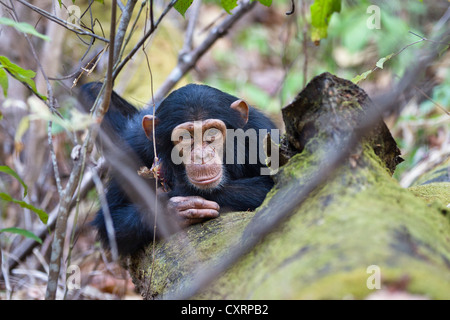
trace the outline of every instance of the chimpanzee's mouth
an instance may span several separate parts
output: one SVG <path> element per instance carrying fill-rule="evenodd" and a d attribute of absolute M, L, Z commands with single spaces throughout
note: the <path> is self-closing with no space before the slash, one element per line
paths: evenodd
<path fill-rule="evenodd" d="M 208 172 L 208 174 L 196 176 L 195 178 L 188 174 L 187 176 L 190 182 L 195 186 L 200 189 L 212 189 L 218 186 L 220 183 L 222 179 L 222 170 L 213 170 L 217 172 Z"/>

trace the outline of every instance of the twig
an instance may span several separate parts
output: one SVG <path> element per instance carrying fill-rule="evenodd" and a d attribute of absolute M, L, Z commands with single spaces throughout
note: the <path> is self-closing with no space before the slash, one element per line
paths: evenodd
<path fill-rule="evenodd" d="M 10 259 L 8 261 L 8 270 L 9 272 L 17 266 L 19 262 L 25 259 L 39 243 L 32 239 L 26 239 L 16 247 L 10 255 Z M 77 197 L 83 198 L 94 186 L 92 173 L 88 171 L 83 177 L 79 191 L 77 196 L 73 196 L 68 205 L 68 209 L 70 212 L 76 203 Z M 33 232 L 41 239 L 44 240 L 49 235 L 49 231 L 54 230 L 59 209 L 59 204 L 49 215 L 47 225 L 40 227 L 37 231 Z M 103 177 L 107 170 L 106 164 L 103 158 L 100 158 L 97 165 L 93 170 L 101 177 Z"/>
<path fill-rule="evenodd" d="M 156 102 L 161 101 L 165 96 L 188 71 L 194 67 L 197 62 L 210 48 L 218 39 L 225 35 L 228 31 L 243 15 L 249 11 L 256 5 L 255 1 L 246 0 L 242 2 L 236 11 L 225 19 L 221 24 L 213 28 L 203 42 L 193 51 L 182 56 L 182 59 L 179 60 L 177 66 L 174 68 L 165 81 L 160 87 L 156 93 L 154 98 Z"/>
<path fill-rule="evenodd" d="M 113 60 L 114 64 L 118 61 L 121 50 L 127 29 L 137 0 L 128 0 L 125 6 L 122 10 L 122 14 L 117 32 L 117 34 L 115 40 L 114 58 Z M 120 0 L 119 3 L 121 3 Z"/>
<path fill-rule="evenodd" d="M 308 68 L 308 33 L 309 23 L 307 23 L 307 6 L 305 2 L 307 0 L 302 0 L 302 6 L 301 11 L 303 22 L 303 50 L 304 54 L 303 75 L 303 87 L 305 87 L 307 83 L 308 78 L 307 74 Z M 292 0 L 292 4 L 294 5 L 294 0 Z"/>
<path fill-rule="evenodd" d="M 113 222 L 104 190 L 102 182 L 100 178 L 96 172 L 92 169 L 92 177 L 98 193 L 103 214 L 105 221 L 106 229 L 110 246 L 112 258 L 114 262 L 117 262 L 119 257 L 117 244 Z"/>
<path fill-rule="evenodd" d="M 28 43 L 30 47 L 31 52 L 42 75 L 45 81 L 47 89 L 48 99 L 47 105 L 52 113 L 57 113 L 54 104 L 55 101 L 53 93 L 53 89 L 41 63 L 39 59 L 33 44 L 29 37 L 27 33 L 23 33 L 24 36 Z M 49 121 L 47 133 L 48 139 L 48 144 L 52 160 L 53 167 L 55 179 L 59 195 L 61 198 L 62 192 L 61 181 L 59 171 L 53 146 L 52 127 L 52 121 Z M 11 0 L 10 2 L 11 6 L 13 15 L 15 20 L 18 21 L 18 18 L 14 4 Z"/>
<path fill-rule="evenodd" d="M 167 6 L 160 16 L 157 22 L 152 26 L 151 27 L 139 41 L 131 51 L 114 69 L 113 76 L 113 81 L 116 78 L 123 68 L 139 49 L 143 46 L 147 39 L 151 36 L 158 26 L 162 20 L 167 14 L 177 1 L 178 0 L 172 0 Z"/>
<path fill-rule="evenodd" d="M 112 1 L 111 19 L 110 46 L 107 75 L 107 79 L 105 85 L 105 93 L 95 107 L 99 106 L 93 113 L 96 120 L 96 125 L 91 126 L 88 130 L 85 140 L 81 149 L 82 155 L 74 160 L 75 164 L 70 175 L 68 183 L 61 199 L 56 222 L 55 233 L 52 245 L 52 250 L 50 260 L 50 271 L 48 277 L 47 289 L 45 296 L 46 300 L 55 300 L 57 289 L 62 257 L 63 256 L 64 242 L 66 231 L 68 215 L 70 211 L 68 210 L 69 204 L 78 185 L 78 182 L 81 177 L 83 170 L 87 152 L 92 151 L 92 142 L 95 131 L 108 108 L 111 94 L 113 81 L 112 74 L 116 23 L 116 16 L 117 0 Z"/>
<path fill-rule="evenodd" d="M 296 0 L 291 0 L 291 7 L 290 11 L 289 11 L 284 14 L 288 15 L 292 15 L 295 11 L 295 3 L 294 1 Z"/>
<path fill-rule="evenodd" d="M 80 35 L 84 35 L 92 37 L 107 43 L 110 41 L 106 39 L 93 33 L 85 31 L 80 27 L 74 24 L 70 23 L 55 16 L 42 9 L 31 4 L 23 0 L 15 0 L 34 11 L 48 19 L 54 22 L 71 31 Z"/>
<path fill-rule="evenodd" d="M 198 18 L 202 2 L 201 0 L 195 0 L 194 3 L 192 10 L 192 15 L 189 17 L 188 24 L 185 36 L 185 40 L 183 46 L 183 47 L 180 51 L 179 55 L 179 59 L 183 59 L 183 56 L 193 49 L 193 36 L 195 28 Z"/>

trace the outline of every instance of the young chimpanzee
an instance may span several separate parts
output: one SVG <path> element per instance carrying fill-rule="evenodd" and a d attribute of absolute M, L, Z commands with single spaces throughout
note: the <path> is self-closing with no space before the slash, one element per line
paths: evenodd
<path fill-rule="evenodd" d="M 152 108 L 139 112 L 118 95 L 113 93 L 110 106 L 104 120 L 110 134 L 116 134 L 121 143 L 137 156 L 134 173 L 142 167 L 153 168 L 159 173 L 159 178 L 165 190 L 167 199 L 164 213 L 171 216 L 181 227 L 216 217 L 225 210 L 242 211 L 253 210 L 260 205 L 273 185 L 270 175 L 262 175 L 261 171 L 265 166 L 264 159 L 258 156 L 261 151 L 263 139 L 267 132 L 275 128 L 274 124 L 263 114 L 242 100 L 209 86 L 190 84 L 173 92 L 157 106 L 154 118 Z M 143 207 L 132 202 L 119 181 L 113 174 L 106 197 L 114 228 L 114 233 L 119 253 L 123 255 L 130 254 L 152 241 L 154 232 L 152 220 L 144 218 L 146 213 Z M 99 210 L 93 224 L 98 229 L 100 241 L 108 247 L 109 242 L 103 209 Z M 83 102 L 91 106 L 100 89 L 99 83 L 90 83 L 82 87 Z M 155 136 L 157 157 L 155 160 L 153 140 Z"/>

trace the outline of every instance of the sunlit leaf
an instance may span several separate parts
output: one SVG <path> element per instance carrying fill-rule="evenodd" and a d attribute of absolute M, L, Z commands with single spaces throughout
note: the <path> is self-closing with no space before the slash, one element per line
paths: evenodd
<path fill-rule="evenodd" d="M 376 66 L 381 69 L 383 69 L 384 62 L 385 62 L 391 59 L 394 55 L 393 53 L 389 55 L 385 57 L 384 57 L 377 61 Z"/>
<path fill-rule="evenodd" d="M 259 2 L 265 6 L 270 7 L 272 3 L 272 0 L 258 0 Z"/>
<path fill-rule="evenodd" d="M 7 97 L 8 87 L 8 79 L 7 72 L 2 68 L 0 68 L 0 85 L 3 89 L 3 94 L 5 98 Z"/>
<path fill-rule="evenodd" d="M 228 14 L 231 14 L 231 10 L 235 8 L 237 5 L 237 0 L 221 0 L 221 5 L 225 10 Z"/>
<path fill-rule="evenodd" d="M 17 204 L 23 208 L 28 209 L 36 213 L 40 220 L 45 224 L 47 223 L 48 219 L 48 214 L 44 211 L 41 209 L 37 208 L 30 204 L 24 201 L 15 199 L 11 196 L 8 194 L 4 193 L 0 193 L 0 199 L 6 201 L 11 202 Z"/>
<path fill-rule="evenodd" d="M 14 28 L 20 32 L 26 33 L 43 39 L 47 41 L 51 41 L 51 38 L 36 31 L 34 27 L 31 25 L 27 23 L 23 22 L 17 22 L 13 20 L 6 17 L 0 17 L 0 24 L 1 24 L 14 27 Z"/>
<path fill-rule="evenodd" d="M 0 229 L 0 233 L 5 232 L 11 233 L 18 234 L 23 236 L 34 240 L 41 244 L 42 244 L 42 240 L 37 236 L 33 233 L 27 230 L 22 229 L 13 227 L 12 228 L 8 228 Z"/>
<path fill-rule="evenodd" d="M 191 5 L 193 1 L 194 0 L 179 0 L 175 3 L 174 7 L 184 18 L 185 16 L 185 14 L 187 10 Z"/>
<path fill-rule="evenodd" d="M 341 0 L 315 0 L 313 4 L 310 8 L 311 14 L 311 23 L 312 29 L 311 38 L 314 43 L 319 44 L 320 40 L 327 37 L 327 33 L 329 22 L 331 15 L 335 12 L 340 12 L 341 8 Z"/>
<path fill-rule="evenodd" d="M 0 166 L 0 172 L 2 172 L 12 176 L 13 177 L 22 185 L 24 189 L 24 193 L 23 197 L 25 198 L 27 196 L 28 188 L 26 184 L 25 183 L 15 171 L 8 166 Z"/>
<path fill-rule="evenodd" d="M 0 56 L 0 66 L 8 71 L 12 77 L 21 82 L 25 84 L 37 95 L 44 100 L 48 100 L 45 96 L 41 94 L 37 91 L 36 85 L 33 79 L 36 75 L 34 71 L 21 68 L 21 67 L 11 62 L 8 58 L 4 56 Z"/>
<path fill-rule="evenodd" d="M 362 74 L 355 77 L 351 80 L 353 83 L 357 84 L 361 81 L 366 79 L 373 71 L 374 70 L 369 70 L 367 71 Z"/>

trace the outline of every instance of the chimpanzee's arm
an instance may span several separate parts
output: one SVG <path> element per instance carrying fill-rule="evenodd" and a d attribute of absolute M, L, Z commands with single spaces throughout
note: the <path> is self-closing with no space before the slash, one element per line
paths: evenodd
<path fill-rule="evenodd" d="M 215 202 L 219 204 L 221 212 L 226 211 L 242 211 L 253 210 L 260 206 L 267 194 L 273 186 L 274 182 L 270 176 L 255 176 L 257 177 L 243 178 L 233 180 L 229 180 L 212 193 L 202 192 L 188 188 L 186 185 L 182 184 L 178 185 L 175 189 L 169 192 L 169 197 L 175 197 L 180 196 L 184 197 L 195 196 L 200 196 L 204 198 Z"/>
<path fill-rule="evenodd" d="M 153 240 L 153 228 L 149 227 L 147 223 L 143 221 L 142 216 L 135 205 L 131 204 L 120 207 L 111 207 L 109 208 L 114 227 L 114 234 L 120 255 L 126 255 L 134 252 L 138 249 L 143 247 Z M 100 210 L 92 224 L 97 228 L 99 238 L 105 247 L 110 248 L 110 246 L 103 211 Z"/>
<path fill-rule="evenodd" d="M 238 179 L 229 181 L 224 185 L 222 190 L 212 200 L 217 202 L 223 210 L 243 211 L 254 210 L 261 205 L 267 194 L 275 184 L 270 176 L 257 176 L 255 177 Z"/>
<path fill-rule="evenodd" d="M 132 253 L 149 243 L 153 240 L 153 228 L 141 213 L 138 206 L 130 202 L 117 182 L 113 179 L 108 188 L 106 198 L 114 229 L 114 234 L 120 256 Z M 105 247 L 110 248 L 109 240 L 105 220 L 105 214 L 102 208 L 97 214 L 92 224 L 98 231 L 98 235 L 100 240 Z"/>

